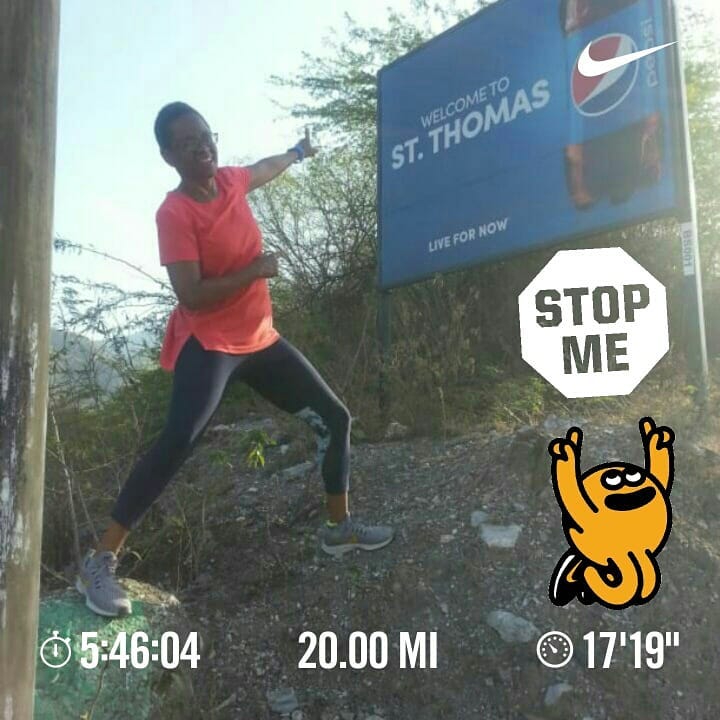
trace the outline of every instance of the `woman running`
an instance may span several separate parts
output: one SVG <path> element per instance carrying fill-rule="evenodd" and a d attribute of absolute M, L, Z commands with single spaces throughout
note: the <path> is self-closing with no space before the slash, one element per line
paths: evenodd
<path fill-rule="evenodd" d="M 76 585 L 91 610 L 105 616 L 129 615 L 132 604 L 116 579 L 117 555 L 131 530 L 171 480 L 205 430 L 230 381 L 241 380 L 279 408 L 306 421 L 315 432 L 329 518 L 322 532 L 322 549 L 334 556 L 355 549 L 376 550 L 390 543 L 395 533 L 389 527 L 361 525 L 348 511 L 350 413 L 305 357 L 274 328 L 267 279 L 279 273 L 276 255 L 263 252 L 261 234 L 245 195 L 277 177 L 292 164 L 317 154 L 307 136 L 284 154 L 268 157 L 248 167 L 217 167 L 216 136 L 202 116 L 186 103 L 174 102 L 161 108 L 153 127 L 162 158 L 180 174 L 179 187 L 167 194 L 156 214 L 161 265 L 165 266 L 179 303 L 170 315 L 160 356 L 161 367 L 175 373 L 167 422 L 159 438 L 133 468 L 111 512 L 111 521 L 96 548 L 90 549 L 81 562 Z"/>

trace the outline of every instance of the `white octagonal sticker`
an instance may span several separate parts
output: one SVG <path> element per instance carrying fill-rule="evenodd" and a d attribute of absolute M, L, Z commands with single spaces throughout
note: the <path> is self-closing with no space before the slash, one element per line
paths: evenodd
<path fill-rule="evenodd" d="M 522 358 L 567 398 L 628 395 L 669 350 L 666 292 L 664 286 L 621 248 L 603 248 L 559 251 L 519 296 Z"/>

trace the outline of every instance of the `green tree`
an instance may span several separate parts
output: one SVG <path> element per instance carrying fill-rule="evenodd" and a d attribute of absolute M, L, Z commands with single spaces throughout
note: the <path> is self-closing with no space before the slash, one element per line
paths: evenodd
<path fill-rule="evenodd" d="M 436 35 L 470 15 L 472 11 L 492 3 L 484 0 L 461 6 L 454 0 L 442 4 L 421 0 L 413 0 L 411 13 L 404 13 L 388 8 L 385 26 L 362 27 L 347 14 L 344 36 L 334 30 L 326 40 L 328 55 L 320 57 L 304 53 L 299 72 L 288 77 L 272 76 L 272 81 L 279 87 L 286 87 L 302 91 L 311 101 L 284 108 L 294 117 L 316 123 L 317 128 L 326 132 L 336 142 L 352 146 L 357 154 L 373 153 L 376 139 L 376 74 L 380 68 L 416 48 Z"/>

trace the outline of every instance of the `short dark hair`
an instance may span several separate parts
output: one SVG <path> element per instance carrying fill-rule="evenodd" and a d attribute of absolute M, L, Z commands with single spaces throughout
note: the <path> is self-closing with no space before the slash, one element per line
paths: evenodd
<path fill-rule="evenodd" d="M 204 119 L 200 113 L 191 106 L 186 103 L 179 101 L 166 104 L 159 112 L 154 123 L 154 133 L 160 148 L 165 149 L 169 148 L 172 141 L 170 129 L 171 124 L 179 118 L 189 114 L 194 114 L 204 121 Z"/>

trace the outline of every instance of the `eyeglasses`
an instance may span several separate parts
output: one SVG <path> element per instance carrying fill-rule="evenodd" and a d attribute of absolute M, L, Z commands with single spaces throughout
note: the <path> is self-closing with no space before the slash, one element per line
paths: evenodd
<path fill-rule="evenodd" d="M 186 138 L 180 143 L 176 145 L 176 148 L 183 153 L 190 153 L 218 142 L 218 133 L 205 133 L 199 137 L 192 137 Z"/>

